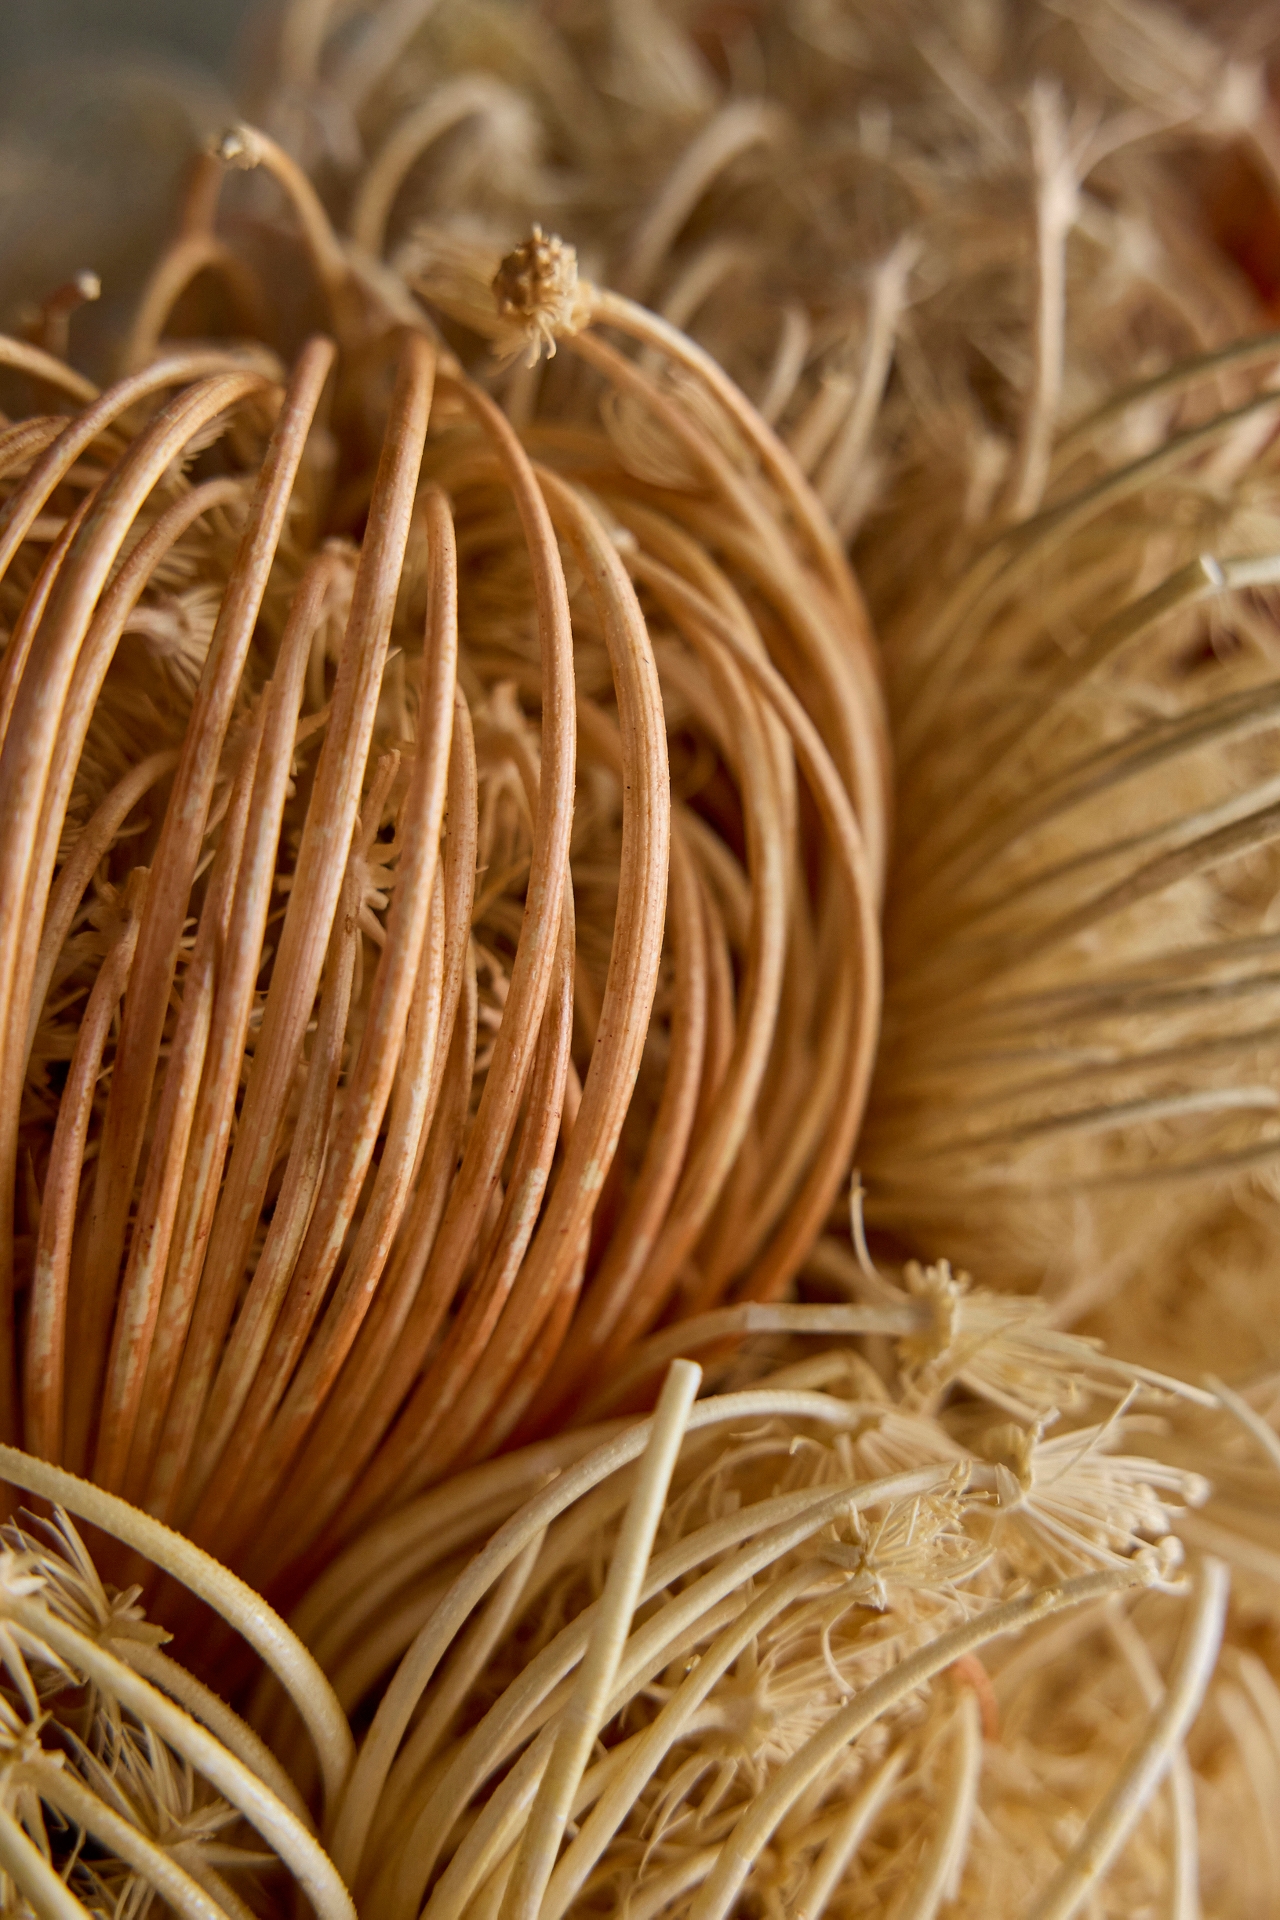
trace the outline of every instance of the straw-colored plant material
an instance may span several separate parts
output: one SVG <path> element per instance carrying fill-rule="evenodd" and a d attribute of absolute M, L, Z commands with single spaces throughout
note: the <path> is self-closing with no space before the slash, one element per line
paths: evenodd
<path fill-rule="evenodd" d="M 1260 1743 L 1274 1757 L 1273 1682 L 1235 1634 L 1216 1675 L 1230 1557 L 1250 1592 L 1275 1611 L 1274 1571 L 1249 1566 L 1274 1550 L 1274 1434 L 1261 1446 L 1222 1398 L 1112 1362 L 1091 1343 L 1053 1331 L 1040 1305 L 971 1292 L 946 1269 L 910 1269 L 901 1288 L 870 1272 L 872 1307 L 738 1309 L 755 1332 L 721 1391 L 693 1402 L 698 1368 L 678 1360 L 651 1419 L 574 1431 L 461 1474 L 372 1526 L 316 1583 L 294 1620 L 352 1713 L 378 1701 L 331 1842 L 361 1911 L 385 1916 L 795 1913 L 1027 1915 L 1197 1911 L 1243 1916 L 1266 1881 L 1253 1842 L 1197 1830 L 1197 1799 L 1223 1807 Z M 1221 1458 L 1230 1496 L 1220 1503 L 1188 1461 Z M 882 1341 L 890 1385 L 849 1345 L 856 1332 Z M 682 1329 L 686 1348 L 724 1338 L 720 1314 Z M 1184 1569 L 1177 1532 L 1197 1542 Z"/>
<path fill-rule="evenodd" d="M 539 219 L 576 243 L 586 271 L 652 304 L 711 350 L 778 427 L 845 534 L 926 462 L 938 513 L 956 529 L 998 491 L 1007 507 L 1033 505 L 1057 404 L 1074 413 L 1145 370 L 1232 339 L 1257 322 L 1258 302 L 1205 232 L 1201 172 L 1213 156 L 1230 153 L 1252 186 L 1280 179 L 1280 138 L 1262 70 L 1269 18 L 1259 5 L 1194 26 L 1183 9 L 1146 0 L 978 0 L 960 7 L 943 0 L 777 0 L 722 6 L 620 0 L 554 8 L 486 0 L 293 0 L 281 10 L 276 70 L 262 96 L 267 123 L 312 170 L 341 223 L 365 253 L 395 262 L 422 226 L 506 249 Z M 1048 331 L 1029 325 L 1040 304 L 1048 311 Z"/>
<path fill-rule="evenodd" d="M 101 396 L 39 351 L 11 342 L 0 359 L 60 397 L 6 430 L 1 917 L 34 933 L 4 946 L 0 1148 L 5 1196 L 19 1190 L 8 1361 L 25 1444 L 160 1513 L 265 1581 L 331 1523 L 341 1527 L 566 1407 L 664 1314 L 782 1293 L 808 1253 L 845 1178 L 867 1088 L 879 1009 L 878 903 L 885 863 L 887 764 L 876 670 L 862 608 L 830 527 L 793 463 L 712 361 L 642 309 L 578 280 L 572 252 L 538 232 L 506 262 L 451 259 L 438 297 L 521 354 L 559 345 L 597 382 L 605 428 L 531 418 L 523 436 L 437 340 L 408 294 L 349 260 L 304 179 L 269 139 L 239 128 L 220 144 L 221 163 L 271 171 L 290 198 L 338 342 L 308 343 L 285 382 L 261 348 L 163 348 L 169 305 L 222 281 L 249 312 L 266 297 L 213 229 L 218 164 L 200 172 L 176 246 L 156 266 L 127 347 L 134 372 Z"/>
<path fill-rule="evenodd" d="M 876 1106 L 864 1149 L 869 1216 L 928 1244 L 945 1234 L 986 1273 L 1044 1272 L 1079 1305 L 1112 1288 L 1136 1260 L 1151 1260 L 1215 1205 L 1214 1182 L 1276 1158 L 1276 1003 L 1273 971 L 1276 803 L 1273 775 L 1280 555 L 1275 376 L 1280 341 L 1262 338 L 1126 395 L 1061 439 L 1044 508 L 983 546 L 953 584 L 917 598 L 892 626 L 900 715 L 899 847 L 890 924 L 890 995 Z M 1144 1233 L 1131 1232 L 1133 1206 L 1143 1207 Z"/>
<path fill-rule="evenodd" d="M 300 1789 L 250 1725 L 162 1649 L 170 1636 L 144 1613 L 136 1584 L 122 1591 L 104 1584 L 70 1514 L 129 1547 L 139 1558 L 196 1593 L 272 1667 L 307 1727 L 330 1808 L 348 1776 L 353 1750 L 350 1729 L 324 1676 L 282 1620 L 254 1593 L 190 1543 L 101 1490 L 6 1446 L 0 1461 L 8 1483 L 54 1502 L 52 1522 L 27 1517 L 0 1533 L 0 1739 L 4 1751 L 0 1819 L 0 1893 L 6 1913 L 48 1920 L 117 1919 L 162 1909 L 186 1920 L 244 1920 L 285 1887 L 299 1892 L 322 1920 L 355 1920 L 350 1896 L 320 1840 Z"/>
<path fill-rule="evenodd" d="M 290 1628 L 214 1559 L 128 1504 L 32 1456 L 0 1448 L 6 1480 L 54 1506 L 54 1524 L 27 1519 L 0 1540 L 0 1718 L 10 1748 L 0 1806 L 0 1868 L 8 1911 L 58 1920 L 169 1910 L 198 1920 L 310 1910 L 321 1916 L 683 1914 L 1038 1915 L 1213 1912 L 1233 1920 L 1263 1911 L 1274 1883 L 1268 1792 L 1280 1759 L 1280 1696 L 1255 1648 L 1277 1598 L 1275 1393 L 1192 1388 L 1110 1359 L 1096 1344 L 1053 1330 L 1040 1304 L 975 1292 L 946 1268 L 864 1275 L 874 1306 L 736 1308 L 747 1341 L 704 1399 L 698 1365 L 677 1359 L 651 1418 L 579 1428 L 460 1474 L 372 1525 L 314 1584 Z M 170 1576 L 242 1637 L 267 1670 L 245 1721 L 166 1653 L 133 1588 L 104 1586 L 69 1515 Z M 723 1312 L 687 1324 L 684 1344 L 709 1354 L 724 1337 Z M 855 1350 L 856 1337 L 879 1342 L 881 1373 Z"/>

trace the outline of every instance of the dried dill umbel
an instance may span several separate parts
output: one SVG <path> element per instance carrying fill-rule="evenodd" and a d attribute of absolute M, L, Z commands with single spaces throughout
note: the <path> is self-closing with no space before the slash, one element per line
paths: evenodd
<path fill-rule="evenodd" d="M 197 169 L 178 237 L 144 289 L 127 354 L 137 369 L 98 397 L 43 350 L 13 342 L 0 355 L 13 374 L 57 384 L 76 407 L 10 428 L 3 557 L 13 630 L 3 671 L 4 910 L 41 926 L 40 942 L 6 949 L 3 1152 L 16 1179 L 9 1428 L 31 1447 L 176 1523 L 263 1583 L 455 1466 L 566 1416 L 662 1317 L 787 1291 L 844 1181 L 869 1082 L 880 995 L 878 912 L 886 856 L 888 767 L 881 693 L 866 618 L 834 533 L 795 464 L 720 369 L 674 328 L 578 276 L 573 250 L 538 231 L 505 261 L 465 250 L 432 284 L 440 306 L 491 331 L 500 354 L 553 343 L 599 386 L 603 426 L 534 412 L 517 428 L 443 342 L 407 288 L 346 251 L 297 166 L 265 135 L 240 126 Z M 224 169 L 262 170 L 303 240 L 332 333 L 310 339 L 287 372 L 261 343 L 185 347 L 162 338 L 171 303 L 216 276 L 253 277 L 215 228 Z"/>
<path fill-rule="evenodd" d="M 137 1584 L 121 1591 L 104 1583 L 67 1507 L 91 1523 L 95 1538 L 111 1537 L 202 1598 L 280 1675 L 312 1732 L 327 1793 L 338 1791 L 353 1751 L 350 1732 L 320 1670 L 269 1607 L 218 1564 L 153 1520 L 76 1478 L 6 1447 L 3 1462 L 8 1482 L 54 1503 L 50 1521 L 24 1513 L 0 1534 L 0 1742 L 5 1750 L 0 1803 L 0 1872 L 6 1909 L 15 1913 L 55 1917 L 142 1915 L 157 1907 L 196 1920 L 270 1910 L 282 1884 L 303 1891 L 314 1913 L 350 1920 L 351 1901 L 321 1844 L 305 1796 L 259 1736 L 227 1703 L 163 1650 L 170 1635 L 145 1614 Z"/>
<path fill-rule="evenodd" d="M 317 1582 L 293 1619 L 351 1711 L 377 1703 L 331 1843 L 362 1911 L 444 1914 L 831 1912 L 1075 1913 L 1194 1901 L 1198 1872 L 1221 1913 L 1247 1913 L 1255 1869 L 1197 1830 L 1194 1793 L 1222 1793 L 1271 1697 L 1262 1663 L 1222 1644 L 1229 1572 L 1246 1582 L 1250 1525 L 1187 1462 L 1220 1457 L 1231 1485 L 1262 1487 L 1266 1469 L 1240 1461 L 1231 1398 L 1142 1373 L 1050 1325 L 1042 1307 L 977 1292 L 941 1269 L 888 1280 L 878 1307 L 759 1307 L 732 1386 L 697 1399 L 698 1369 L 677 1361 L 651 1419 L 569 1432 L 465 1473 L 374 1524 Z M 891 1333 L 897 1364 L 888 1386 L 833 1326 L 839 1313 L 848 1333 Z M 761 1334 L 792 1347 L 781 1368 Z M 1246 1744 L 1222 1747 L 1224 1715 Z"/>
<path fill-rule="evenodd" d="M 0 1545 L 0 1719 L 11 1750 L 0 1817 L 0 1872 L 38 1915 L 141 1913 L 155 1897 L 183 1915 L 291 1912 L 298 1893 L 322 1916 L 733 1912 L 1067 1914 L 1194 1901 L 1198 1880 L 1217 1913 L 1246 1915 L 1266 1879 L 1241 1800 L 1229 1830 L 1196 1822 L 1267 1760 L 1275 1685 L 1242 1634 L 1274 1527 L 1275 1405 L 1143 1372 L 1052 1326 L 1039 1305 L 981 1293 L 943 1268 L 879 1277 L 881 1304 L 840 1308 L 761 1306 L 724 1391 L 678 1359 L 649 1418 L 571 1429 L 463 1472 L 373 1522 L 315 1581 L 289 1626 L 210 1556 L 114 1496 L 12 1448 L 0 1453 L 9 1483 L 55 1506 L 53 1523 L 25 1518 Z M 104 1584 L 70 1514 L 166 1574 L 249 1643 L 263 1675 L 235 1713 L 170 1656 L 138 1593 Z M 891 1339 L 887 1381 L 856 1348 L 868 1332 Z"/>

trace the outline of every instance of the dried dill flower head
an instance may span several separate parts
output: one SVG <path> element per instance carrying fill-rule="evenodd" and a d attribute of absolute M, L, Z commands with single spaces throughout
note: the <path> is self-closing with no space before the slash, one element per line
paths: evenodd
<path fill-rule="evenodd" d="M 661 1319 L 788 1290 L 845 1180 L 870 1078 L 880 999 L 878 911 L 888 842 L 888 753 L 876 655 L 836 534 L 792 460 L 725 374 L 676 328 L 575 274 L 570 249 L 537 230 L 508 261 L 460 243 L 397 280 L 344 245 L 299 169 L 267 134 L 235 126 L 197 169 L 176 242 L 156 263 L 128 339 L 129 373 L 100 394 L 44 349 L 0 341 L 3 376 L 59 397 L 5 429 L 0 477 L 0 599 L 10 630 L 0 675 L 0 911 L 40 931 L 0 953 L 0 1159 L 13 1228 L 0 1237 L 18 1308 L 5 1323 L 4 1420 L 30 1447 L 177 1524 L 264 1586 L 453 1467 L 563 1420 Z M 267 180 L 280 228 L 301 237 L 327 324 L 286 366 L 262 340 L 168 341 L 170 319 L 270 312 L 269 289 L 218 226 L 226 170 Z M 502 408 L 443 342 L 419 295 L 498 345 L 557 344 L 595 399 L 571 427 L 551 405 Z"/>
<path fill-rule="evenodd" d="M 314 1820 L 297 1785 L 250 1725 L 162 1649 L 170 1635 L 145 1615 L 137 1584 L 120 1591 L 105 1583 L 59 1496 L 92 1522 L 98 1539 L 110 1534 L 145 1559 L 197 1593 L 247 1639 L 285 1681 L 315 1737 L 328 1793 L 336 1792 L 350 1763 L 351 1736 L 322 1675 L 279 1618 L 222 1568 L 147 1517 L 66 1474 L 6 1447 L 3 1460 L 7 1480 L 54 1502 L 51 1521 L 25 1515 L 0 1530 L 0 1874 L 5 1912 L 54 1920 L 83 1916 L 143 1916 L 161 1907 L 188 1920 L 290 1911 L 289 1899 L 301 1889 L 317 1914 L 354 1920 L 350 1899 L 316 1836 Z"/>
<path fill-rule="evenodd" d="M 1280 136 L 1265 82 L 1268 18 L 1261 6 L 1189 10 L 1149 0 L 1038 0 L 1018 6 L 913 0 L 887 11 L 874 0 L 686 8 L 649 0 L 558 9 L 446 0 L 431 5 L 296 3 L 281 10 L 274 73 L 262 76 L 254 111 L 314 175 L 339 221 L 365 254 L 395 263 L 420 229 L 507 252 L 540 220 L 575 245 L 583 272 L 647 302 L 709 349 L 779 429 L 845 535 L 927 470 L 935 484 L 934 514 L 959 535 L 994 493 L 1015 511 L 1034 505 L 1054 411 L 1073 415 L 1169 360 L 1227 342 L 1261 320 L 1261 301 L 1205 230 L 1221 157 L 1264 207 L 1280 179 Z"/>
<path fill-rule="evenodd" d="M 495 321 L 481 296 L 496 272 L 519 306 L 544 282 L 567 336 L 582 320 L 539 242 L 499 264 L 532 218 L 554 217 L 587 273 L 641 293 L 716 354 L 752 394 L 855 552 L 883 646 L 898 769 L 884 1048 L 861 1149 L 869 1223 L 926 1255 L 945 1245 L 993 1282 L 1046 1287 L 1070 1316 L 1174 1267 L 1193 1285 L 1175 1250 L 1208 1229 L 1242 1169 L 1266 1196 L 1276 1149 L 1271 971 L 1270 734 L 1274 653 L 1273 347 L 1237 344 L 1264 321 L 1262 299 L 1208 232 L 1216 155 L 1245 173 L 1264 204 L 1276 198 L 1280 141 L 1256 13 L 1245 7 L 1193 23 L 1182 9 L 1112 0 L 1016 9 L 784 5 L 706 14 L 587 6 L 551 20 L 536 10 L 370 3 L 349 19 L 323 7 L 286 10 L 267 115 L 305 158 L 357 243 L 473 336 L 535 360 L 542 322 Z M 509 406 L 589 419 L 596 400 L 561 358 L 508 373 Z M 657 480 L 688 472 L 621 395 L 606 416 L 633 469 Z M 697 412 L 698 397 L 673 379 L 672 399 Z M 1127 1230 L 1136 1199 L 1150 1231 Z"/>
<path fill-rule="evenodd" d="M 12 1911 L 44 1916 L 143 1914 L 155 1900 L 191 1920 L 292 1911 L 300 1894 L 323 1920 L 516 1909 L 544 1916 L 612 1911 L 890 1913 L 951 1898 L 958 1914 L 1127 1912 L 1205 1891 L 1219 1913 L 1244 1916 L 1266 1886 L 1265 1849 L 1197 1832 L 1197 1805 L 1222 1806 L 1266 1760 L 1277 1690 L 1255 1646 L 1276 1609 L 1276 1396 L 1191 1387 L 1109 1358 L 1097 1345 L 1054 1330 L 1034 1304 L 982 1293 L 942 1266 L 878 1280 L 879 1307 L 752 1307 L 760 1330 L 731 1363 L 748 1383 L 699 1398 L 700 1368 L 677 1359 L 649 1419 L 571 1430 L 462 1473 L 374 1523 L 312 1585 L 289 1627 L 216 1560 L 121 1500 L 13 1448 L 0 1449 L 5 1480 L 53 1505 L 53 1522 L 25 1519 L 0 1537 L 0 1867 Z M 193 1595 L 247 1642 L 268 1670 L 241 1717 L 167 1654 L 135 1584 L 119 1591 L 102 1579 L 68 1511 L 168 1578 L 166 1612 Z M 890 1341 L 876 1371 L 857 1346 L 865 1334 Z M 685 1330 L 689 1345 L 724 1338 L 709 1318 Z"/>
<path fill-rule="evenodd" d="M 1274 1500 L 1275 1427 L 1229 1390 L 1206 1392 L 1110 1359 L 1097 1345 L 1054 1330 L 1039 1305 L 981 1293 L 946 1267 L 884 1278 L 879 1306 L 760 1308 L 734 1366 L 740 1384 L 698 1399 L 699 1369 L 677 1360 L 649 1420 L 569 1432 L 465 1473 L 378 1522 L 319 1578 L 293 1620 L 351 1711 L 372 1717 L 331 1842 L 361 1911 L 415 1915 L 670 1913 L 934 1913 L 945 1893 L 959 1915 L 1123 1913 L 1194 1897 L 1198 1871 L 1216 1912 L 1245 1915 L 1259 1873 L 1205 1832 L 1198 1869 L 1195 1796 L 1221 1797 L 1256 1743 L 1275 1688 L 1247 1641 L 1263 1605 L 1275 1619 L 1275 1571 L 1262 1582 L 1247 1498 Z M 834 1325 L 890 1340 L 877 1371 Z M 724 1340 L 724 1314 L 684 1328 L 687 1346 Z M 1248 1599 L 1227 1626 L 1227 1561 Z M 1221 1488 L 1188 1467 L 1191 1458 L 1222 1467 Z"/>

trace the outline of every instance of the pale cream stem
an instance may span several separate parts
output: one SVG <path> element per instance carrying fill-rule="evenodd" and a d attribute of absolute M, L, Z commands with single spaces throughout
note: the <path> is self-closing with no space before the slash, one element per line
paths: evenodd
<path fill-rule="evenodd" d="M 8 1446 L 0 1446 L 0 1475 L 10 1485 L 37 1494 L 125 1543 L 178 1581 L 220 1614 L 254 1649 L 280 1681 L 307 1727 L 319 1758 L 327 1800 L 335 1798 L 346 1780 L 355 1749 L 350 1727 L 328 1683 L 312 1656 L 265 1600 L 198 1547 L 148 1515 L 85 1481 Z"/>
<path fill-rule="evenodd" d="M 950 1774 L 938 1810 L 935 1830 L 896 1920 L 933 1920 L 944 1899 L 955 1900 L 959 1893 L 959 1882 L 974 1817 L 982 1756 L 982 1730 L 978 1698 L 966 1687 L 960 1696 L 953 1735 Z"/>
<path fill-rule="evenodd" d="M 906 1757 L 906 1747 L 899 1745 L 869 1777 L 838 1822 L 809 1871 L 796 1897 L 793 1910 L 794 1920 L 820 1920 L 833 1893 L 842 1882 L 861 1844 L 900 1776 Z"/>
<path fill-rule="evenodd" d="M 45 1856 L 28 1836 L 7 1808 L 0 1806 L 0 1868 L 10 1877 L 39 1920 L 93 1920 L 90 1914 L 72 1892 Z"/>
<path fill-rule="evenodd" d="M 1204 1559 L 1197 1570 L 1190 1609 L 1164 1696 L 1107 1794 L 1092 1812 L 1081 1834 L 1047 1888 L 1027 1910 L 1026 1920 L 1069 1920 L 1090 1897 L 1130 1835 L 1199 1710 L 1220 1649 L 1230 1582 L 1222 1561 Z"/>
<path fill-rule="evenodd" d="M 871 1335 L 900 1337 L 921 1330 L 927 1323 L 927 1309 L 915 1303 L 886 1306 L 779 1304 L 750 1300 L 694 1315 L 632 1346 L 617 1369 L 596 1388 L 590 1403 L 595 1418 L 611 1406 L 626 1405 L 628 1395 L 678 1356 L 689 1356 L 724 1339 L 784 1333 L 847 1338 Z"/>
<path fill-rule="evenodd" d="M 1171 1759 L 1167 1782 L 1172 1836 L 1169 1920 L 1200 1920 L 1198 1823 L 1193 1772 L 1184 1745 L 1179 1743 Z M 1148 1710 L 1158 1709 L 1164 1692 L 1164 1683 L 1148 1646 L 1117 1599 L 1105 1603 L 1107 1629 L 1131 1669 Z"/>
<path fill-rule="evenodd" d="M 503 1920 L 537 1920 L 576 1792 L 603 1719 L 641 1589 L 691 1409 L 701 1383 L 701 1368 L 679 1359 L 672 1366 L 657 1407 L 631 1499 L 627 1507 L 591 1633 L 578 1672 L 574 1690 L 561 1715 L 551 1756 L 533 1805 L 502 1910 Z"/>

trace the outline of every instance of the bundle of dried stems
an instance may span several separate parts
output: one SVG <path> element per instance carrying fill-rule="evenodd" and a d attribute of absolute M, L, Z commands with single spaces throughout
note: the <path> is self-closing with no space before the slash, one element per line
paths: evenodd
<path fill-rule="evenodd" d="M 1266 84 L 1267 19 L 1245 5 L 1201 28 L 1180 11 L 1135 0 L 1054 0 L 1054 5 L 781 5 L 680 11 L 646 4 L 568 9 L 297 0 L 282 13 L 277 72 L 263 111 L 304 153 L 359 246 L 420 286 L 440 288 L 452 254 L 553 212 L 588 260 L 698 336 L 755 396 L 854 550 L 883 646 L 900 768 L 886 1038 L 862 1154 L 869 1220 L 928 1254 L 942 1247 L 1005 1284 L 1047 1284 L 1076 1313 L 1220 1218 L 1226 1176 L 1275 1156 L 1270 937 L 1268 722 L 1274 649 L 1273 346 L 1237 344 L 1262 322 L 1259 296 L 1216 246 L 1205 219 L 1206 166 L 1225 155 L 1273 205 L 1280 192 L 1280 127 Z M 1133 1196 L 1160 1193 L 1147 1234 L 1126 1230 Z"/>
<path fill-rule="evenodd" d="M 4 1381 L 18 1380 L 25 1444 L 174 1521 L 263 1583 L 314 1541 L 566 1408 L 664 1313 L 781 1294 L 807 1255 L 845 1176 L 866 1093 L 879 1012 L 878 902 L 885 858 L 887 761 L 875 664 L 861 606 L 831 528 L 784 450 L 712 361 L 640 307 L 577 280 L 572 251 L 535 235 L 504 264 L 450 263 L 451 295 L 520 350 L 560 340 L 600 390 L 607 431 L 533 417 L 521 438 L 405 294 L 349 262 L 303 177 L 271 141 L 239 128 L 196 179 L 181 237 L 157 265 L 128 344 L 133 372 L 100 396 L 41 350 L 8 342 L 4 363 L 57 398 L 5 429 L 2 918 L 39 934 L 3 947 L 2 1189 L 21 1173 Z M 249 268 L 212 229 L 223 164 L 266 165 L 293 200 L 337 338 L 307 343 L 286 382 L 261 350 L 157 343 L 173 300 L 218 278 L 245 312 L 263 304 Z"/>
<path fill-rule="evenodd" d="M 3 1583 L 14 1797 L 0 1808 L 1 1867 L 31 1911 L 275 1910 L 282 1885 L 229 1834 L 235 1811 L 255 1825 L 318 1913 L 1254 1913 L 1275 1900 L 1278 1579 L 1274 1390 L 1181 1387 L 1150 1372 L 1152 1268 L 1176 1267 L 1238 1222 L 1279 1142 L 1274 1079 L 1276 340 L 1238 337 L 1258 306 L 1196 227 L 1196 157 L 1233 145 L 1259 181 L 1275 180 L 1278 142 L 1257 69 L 1159 8 L 1100 0 L 1013 9 L 840 4 L 699 12 L 684 26 L 646 3 L 581 10 L 293 0 L 267 110 L 338 210 L 340 240 L 305 173 L 270 136 L 238 128 L 196 176 L 179 238 L 148 282 L 126 347 L 126 377 L 99 396 L 57 357 L 72 296 L 59 290 L 41 320 L 46 348 L 0 344 L 7 379 L 29 383 L 0 441 L 0 1193 L 15 1192 L 7 1428 L 172 1521 L 262 1583 L 324 1570 L 296 1617 L 319 1665 L 198 1551 L 101 1492 L 13 1452 L 5 1472 L 183 1580 L 264 1653 L 316 1739 L 326 1849 L 301 1815 L 315 1784 L 274 1683 L 256 1701 L 252 1734 L 160 1659 L 135 1609 L 97 1584 L 71 1532 L 12 1538 Z M 865 623 L 839 537 L 857 537 L 884 642 L 899 759 L 885 1042 L 862 1152 L 871 1224 L 1003 1282 L 1055 1291 L 1057 1318 L 1140 1271 L 1104 1316 L 1130 1363 L 1054 1328 L 1044 1308 L 911 1266 L 891 1285 L 839 1233 L 817 1242 L 847 1171 L 868 1085 L 880 1001 L 876 915 L 885 883 L 886 727 Z M 255 212 L 275 232 L 284 203 L 312 266 L 330 340 L 271 322 L 262 251 L 216 220 L 223 166 L 272 175 Z M 696 1404 L 698 1369 L 683 1359 L 655 1416 L 596 1422 L 647 1392 L 674 1354 L 699 1354 L 726 1390 Z M 807 1267 L 857 1304 L 768 1305 Z M 579 278 L 573 248 L 663 315 Z M 230 345 L 164 343 L 166 329 L 229 334 Z M 374 1713 L 354 1765 L 344 1711 Z M 62 1848 L 38 1806 L 93 1839 Z M 1231 1808 L 1228 1845 L 1196 1815 Z"/>
<path fill-rule="evenodd" d="M 651 1418 L 576 1428 L 460 1474 L 372 1525 L 313 1585 L 291 1628 L 205 1553 L 115 1497 L 12 1448 L 0 1451 L 8 1481 L 55 1504 L 56 1524 L 9 1530 L 0 1557 L 0 1698 L 11 1747 L 0 1810 L 0 1866 L 8 1910 L 67 1919 L 145 1912 L 154 1897 L 186 1920 L 285 1912 L 298 1891 L 320 1916 L 683 1914 L 1007 1915 L 1175 1913 L 1263 1911 L 1275 1882 L 1267 1839 L 1280 1692 L 1255 1651 L 1222 1645 L 1232 1564 L 1237 1629 L 1275 1577 L 1276 1408 L 1161 1378 L 1052 1327 L 1041 1304 L 970 1291 L 945 1268 L 908 1267 L 896 1282 L 867 1268 L 874 1306 L 737 1308 L 753 1335 L 705 1399 L 699 1367 L 678 1359 Z M 162 1652 L 137 1596 L 102 1585 L 66 1513 L 84 1518 L 203 1599 L 260 1654 L 266 1673 L 246 1723 Z M 694 1344 L 723 1339 L 723 1311 L 686 1329 Z M 882 1374 L 856 1352 L 854 1335 L 883 1343 Z M 318 1787 L 324 1805 L 317 1836 L 305 1804 Z M 368 1726 L 357 1751 L 346 1715 Z"/>

